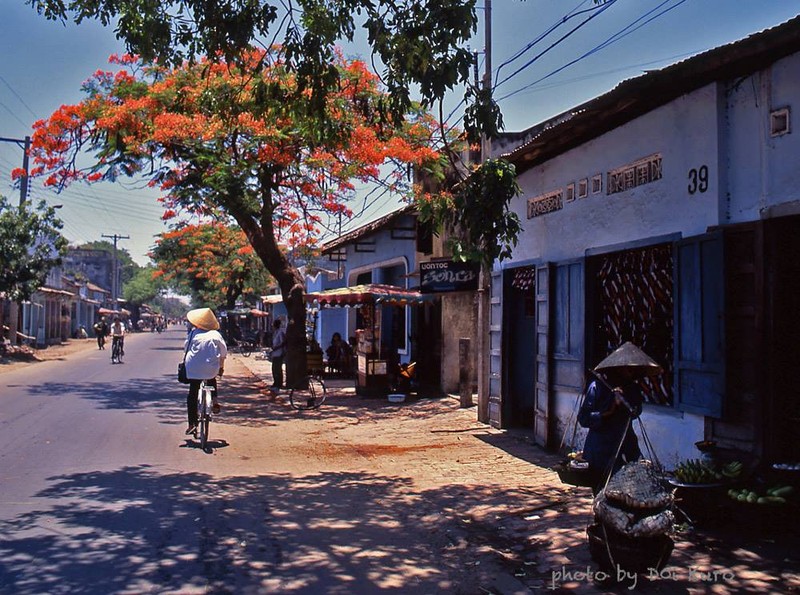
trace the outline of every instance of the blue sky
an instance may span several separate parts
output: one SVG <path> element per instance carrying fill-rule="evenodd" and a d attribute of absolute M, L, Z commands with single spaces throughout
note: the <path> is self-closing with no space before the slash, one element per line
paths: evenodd
<path fill-rule="evenodd" d="M 616 0 L 598 9 L 591 0 L 493 0 L 492 18 L 494 82 L 504 81 L 496 89 L 508 131 L 521 130 L 613 88 L 619 82 L 784 22 L 800 13 L 800 0 Z M 97 68 L 106 68 L 108 55 L 125 51 L 112 30 L 93 23 L 60 25 L 38 16 L 23 0 L 4 0 L 0 35 L 0 138 L 21 138 L 30 133 L 32 121 L 49 116 L 60 104 L 80 101 L 80 84 Z M 146 254 L 156 235 L 164 230 L 155 193 L 125 182 L 90 186 L 75 185 L 59 196 L 34 183 L 30 197 L 62 205 L 59 214 L 65 224 L 64 233 L 71 242 L 99 240 L 102 234 L 131 236 L 120 243 L 141 265 L 147 262 Z M 0 142 L 0 193 L 17 202 L 20 193 L 10 186 L 10 169 L 21 166 L 22 150 L 12 142 Z M 352 228 L 389 211 L 397 204 L 388 199 L 376 202 Z M 453 120 L 459 119 L 458 105 L 464 93 L 460 89 L 445 103 L 445 114 L 455 109 Z M 471 45 L 472 50 L 484 51 L 484 37 L 482 25 Z M 350 56 L 365 52 L 365 45 L 355 44 L 344 49 Z M 540 37 L 539 41 L 512 63 L 508 60 Z"/>

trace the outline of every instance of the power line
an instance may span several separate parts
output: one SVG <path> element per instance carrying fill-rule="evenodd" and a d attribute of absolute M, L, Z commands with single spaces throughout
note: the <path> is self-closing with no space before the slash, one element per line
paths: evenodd
<path fill-rule="evenodd" d="M 646 62 L 628 65 L 603 71 L 595 72 L 581 76 L 568 79 L 563 79 L 539 86 L 531 92 L 540 92 L 580 82 L 594 78 L 606 76 L 612 74 L 618 73 L 666 62 L 670 63 L 677 59 L 692 56 L 709 48 L 701 48 L 695 50 L 667 57 Z"/>
<path fill-rule="evenodd" d="M 0 106 L 7 110 L 11 116 L 15 118 L 22 126 L 26 128 L 26 129 L 30 127 L 30 124 L 25 122 L 9 107 L 4 103 L 0 102 Z"/>
<path fill-rule="evenodd" d="M 495 72 L 495 82 L 494 87 L 498 86 L 497 79 L 499 76 L 500 72 L 503 67 L 509 65 L 521 57 L 556 29 L 567 22 L 567 21 L 584 13 L 600 9 L 602 5 L 598 5 L 583 11 L 577 12 L 579 8 L 590 0 L 583 0 L 582 2 L 563 17 L 538 36 L 525 45 L 522 49 L 518 50 L 512 57 L 506 60 L 499 65 Z"/>
<path fill-rule="evenodd" d="M 529 67 L 534 62 L 557 46 L 591 21 L 599 16 L 617 2 L 617 0 L 610 0 L 601 6 L 598 11 L 587 18 L 528 61 L 512 73 L 493 86 L 498 87 Z"/>
<path fill-rule="evenodd" d="M 20 102 L 31 114 L 35 119 L 39 119 L 39 117 L 16 91 L 1 74 L 0 79 L 8 88 Z"/>
<path fill-rule="evenodd" d="M 118 304 L 117 300 L 118 296 L 119 281 L 118 277 L 119 273 L 117 250 L 117 241 L 123 239 L 130 239 L 130 236 L 123 236 L 116 233 L 112 235 L 101 234 L 101 238 L 106 238 L 113 239 L 113 253 L 112 270 L 113 274 L 112 279 L 112 298 L 114 306 L 115 310 Z"/>
<path fill-rule="evenodd" d="M 495 100 L 502 101 L 530 88 L 562 71 L 578 62 L 623 38 L 633 31 L 621 35 L 634 24 L 672 0 L 665 0 L 661 4 L 610 37 L 587 52 L 538 79 Z M 661 16 L 667 12 L 686 2 L 686 0 L 679 0 L 677 4 L 662 11 L 649 19 L 637 28 L 637 29 Z"/>

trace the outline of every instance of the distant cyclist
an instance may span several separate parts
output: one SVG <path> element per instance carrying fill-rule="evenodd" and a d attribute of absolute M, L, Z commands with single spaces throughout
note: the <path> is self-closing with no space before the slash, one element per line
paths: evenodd
<path fill-rule="evenodd" d="M 112 338 L 112 361 L 115 353 L 115 346 L 119 343 L 119 357 L 124 356 L 124 346 L 125 326 L 120 320 L 119 316 L 115 316 L 112 323 L 110 331 Z"/>
<path fill-rule="evenodd" d="M 216 376 L 222 376 L 224 371 L 224 364 L 227 353 L 227 345 L 218 330 L 220 326 L 212 310 L 208 308 L 200 308 L 188 312 L 186 317 L 188 321 L 189 331 L 185 351 L 186 376 L 190 381 L 187 399 L 187 405 L 188 427 L 185 434 L 191 434 L 196 430 L 198 421 L 198 395 L 201 382 L 204 381 L 214 389 L 212 395 L 212 411 L 216 414 L 220 409 L 217 398 L 217 385 Z"/>

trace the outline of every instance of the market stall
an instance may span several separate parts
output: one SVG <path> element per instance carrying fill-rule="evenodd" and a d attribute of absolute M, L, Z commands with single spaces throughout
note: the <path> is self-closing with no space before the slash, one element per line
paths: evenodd
<path fill-rule="evenodd" d="M 388 340 L 386 329 L 382 329 L 380 309 L 387 306 L 397 306 L 420 305 L 436 298 L 432 295 L 425 295 L 416 290 L 381 284 L 365 284 L 310 293 L 306 296 L 307 301 L 323 307 L 359 307 L 359 326 L 356 330 L 356 358 L 357 364 L 356 393 L 366 395 L 386 393 L 390 387 L 392 368 L 392 362 L 387 350 Z"/>

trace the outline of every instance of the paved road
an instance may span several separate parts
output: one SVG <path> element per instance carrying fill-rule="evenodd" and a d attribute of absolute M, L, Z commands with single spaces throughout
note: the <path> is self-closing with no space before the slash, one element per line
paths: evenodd
<path fill-rule="evenodd" d="M 475 421 L 475 409 L 460 409 L 455 399 L 420 399 L 399 405 L 337 393 L 318 411 L 297 413 L 280 399 L 271 403 L 266 396 L 267 363 L 233 356 L 221 385 L 224 412 L 212 423 L 210 452 L 202 452 L 194 440 L 185 438 L 184 388 L 173 380 L 184 334 L 175 328 L 167 333 L 130 336 L 124 365 L 111 366 L 108 351 L 87 350 L 69 355 L 69 361 L 43 362 L 0 374 L 0 593 L 288 593 L 292 594 L 459 593 L 601 592 L 584 573 L 595 567 L 589 558 L 584 529 L 591 515 L 589 491 L 567 488 L 548 467 L 556 459 L 525 440 L 525 435 L 496 430 Z M 796 548 L 771 537 L 769 542 L 744 542 L 736 535 L 700 535 L 677 535 L 669 575 L 659 580 L 641 579 L 636 592 L 685 594 L 793 592 L 799 589 Z M 693 569 L 721 574 L 692 575 Z"/>
<path fill-rule="evenodd" d="M 93 349 L 71 355 L 69 361 L 44 362 L 0 376 L 2 417 L 0 425 L 0 591 L 10 593 L 143 592 L 153 586 L 202 588 L 225 574 L 215 566 L 220 558 L 208 538 L 225 524 L 219 488 L 207 471 L 215 462 L 183 437 L 182 387 L 172 380 L 175 364 L 181 354 L 181 332 L 129 336 L 124 364 L 111 365 L 110 352 Z"/>
<path fill-rule="evenodd" d="M 414 431 L 415 412 L 392 419 L 400 409 L 376 403 L 361 413 L 333 398 L 323 411 L 300 414 L 282 403 L 268 403 L 250 372 L 233 360 L 222 385 L 224 411 L 211 427 L 211 452 L 202 452 L 194 440 L 185 437 L 184 388 L 173 380 L 176 363 L 181 357 L 182 333 L 177 328 L 165 333 L 128 336 L 124 364 L 110 365 L 110 351 L 91 349 L 71 355 L 68 361 L 45 362 L 0 375 L 0 593 L 266 593 L 486 592 L 471 582 L 477 573 L 495 580 L 490 564 L 469 556 L 457 526 L 460 521 L 441 509 L 463 497 L 476 507 L 486 486 L 469 496 L 440 484 L 449 482 L 446 460 L 434 456 L 461 440 L 461 427 L 439 435 Z M 411 476 L 419 466 L 428 466 L 434 479 L 416 485 Z M 479 477 L 478 459 L 468 464 Z M 467 413 L 460 420 L 475 427 Z M 416 415 L 425 415 L 423 403 Z M 413 424 L 404 430 L 401 420 Z"/>

